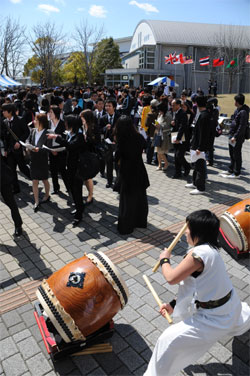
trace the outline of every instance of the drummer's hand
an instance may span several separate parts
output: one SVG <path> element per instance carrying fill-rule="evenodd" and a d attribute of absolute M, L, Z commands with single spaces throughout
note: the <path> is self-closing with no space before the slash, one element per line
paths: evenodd
<path fill-rule="evenodd" d="M 165 317 L 166 310 L 170 315 L 172 314 L 174 310 L 173 309 L 169 303 L 165 303 L 161 305 L 160 310 L 160 314 Z"/>
<path fill-rule="evenodd" d="M 160 259 L 166 258 L 170 258 L 171 256 L 171 252 L 167 249 L 169 248 L 164 248 L 164 250 L 160 255 Z"/>

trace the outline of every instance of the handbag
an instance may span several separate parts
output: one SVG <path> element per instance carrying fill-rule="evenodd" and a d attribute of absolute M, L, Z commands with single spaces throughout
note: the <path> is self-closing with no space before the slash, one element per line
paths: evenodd
<path fill-rule="evenodd" d="M 92 152 L 87 151 L 85 152 L 80 154 L 79 157 L 76 175 L 78 178 L 84 181 L 90 179 L 94 178 L 98 173 L 100 170 L 100 162 L 98 157 L 97 154 Z"/>
<path fill-rule="evenodd" d="M 162 143 L 162 136 L 160 135 L 155 135 L 154 142 L 154 146 L 157 147 L 161 147 Z"/>

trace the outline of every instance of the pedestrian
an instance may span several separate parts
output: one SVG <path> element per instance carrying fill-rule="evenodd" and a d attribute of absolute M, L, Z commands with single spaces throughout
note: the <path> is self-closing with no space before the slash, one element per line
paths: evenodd
<path fill-rule="evenodd" d="M 217 240 L 220 223 L 218 218 L 208 210 L 199 210 L 190 214 L 186 219 L 187 226 L 186 235 L 188 244 L 192 247 L 184 257 L 180 264 L 173 268 L 170 262 L 171 253 L 166 247 L 160 256 L 160 263 L 162 267 L 162 272 L 164 277 L 170 285 L 180 284 L 177 299 L 161 305 L 160 312 L 163 316 L 166 311 L 182 321 L 168 327 L 158 339 L 148 366 L 144 376 L 175 376 L 183 369 L 196 361 L 218 341 L 227 336 L 236 336 L 241 335 L 250 329 L 250 307 L 245 303 L 241 303 L 227 272 L 223 261 L 219 253 Z"/>
<path fill-rule="evenodd" d="M 147 228 L 148 204 L 146 190 L 149 186 L 148 176 L 142 159 L 142 153 L 146 146 L 146 142 L 143 136 L 136 129 L 131 118 L 123 114 L 116 123 L 114 136 L 117 144 L 116 157 L 119 167 L 120 189 L 119 211 L 118 218 L 118 230 L 120 234 L 129 234 L 133 232 L 135 228 Z"/>
<path fill-rule="evenodd" d="M 193 135 L 191 142 L 191 147 L 190 151 L 191 155 L 191 160 L 194 164 L 193 178 L 193 182 L 185 185 L 186 188 L 193 188 L 193 190 L 189 193 L 193 195 L 204 194 L 205 192 L 206 166 L 205 153 L 208 151 L 210 139 L 211 129 L 211 116 L 210 112 L 206 109 L 207 101 L 206 97 L 202 96 L 197 96 L 196 100 L 199 112 L 199 116 L 195 124 Z"/>
<path fill-rule="evenodd" d="M 229 146 L 230 164 L 227 171 L 222 172 L 222 176 L 226 178 L 231 178 L 235 179 L 240 177 L 242 165 L 242 147 L 245 140 L 246 130 L 248 125 L 249 117 L 249 107 L 245 103 L 245 97 L 243 94 L 239 94 L 234 97 L 236 109 L 234 113 L 232 122 L 230 127 L 229 136 Z"/>

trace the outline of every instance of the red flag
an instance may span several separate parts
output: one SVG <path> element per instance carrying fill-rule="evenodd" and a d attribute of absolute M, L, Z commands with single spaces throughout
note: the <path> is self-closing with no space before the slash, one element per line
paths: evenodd
<path fill-rule="evenodd" d="M 174 64 L 174 62 L 176 58 L 176 54 L 175 53 L 173 54 L 168 55 L 170 56 L 165 56 L 165 64 Z"/>
<path fill-rule="evenodd" d="M 245 61 L 246 63 L 250 63 L 250 55 L 247 55 Z"/>
<path fill-rule="evenodd" d="M 184 64 L 185 60 L 184 61 L 183 53 L 178 54 L 180 55 L 176 55 L 176 60 L 175 58 L 174 64 Z"/>
<path fill-rule="evenodd" d="M 220 57 L 222 58 L 214 59 L 213 60 L 213 67 L 216 67 L 224 65 L 224 58 Z"/>

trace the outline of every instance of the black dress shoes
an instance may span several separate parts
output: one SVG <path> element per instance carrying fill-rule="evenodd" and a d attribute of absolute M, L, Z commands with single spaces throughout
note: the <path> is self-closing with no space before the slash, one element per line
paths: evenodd
<path fill-rule="evenodd" d="M 22 231 L 22 227 L 15 227 L 15 231 L 13 235 L 17 237 L 20 237 L 21 236 L 23 232 Z"/>
<path fill-rule="evenodd" d="M 112 184 L 108 183 L 106 184 L 106 188 L 113 188 L 113 184 L 111 183 Z"/>
<path fill-rule="evenodd" d="M 35 213 L 39 210 L 40 204 L 38 203 L 37 205 L 36 203 L 33 207 L 33 209 Z"/>
<path fill-rule="evenodd" d="M 78 226 L 81 221 L 81 219 L 74 219 L 72 223 L 73 227 L 74 228 Z"/>
<path fill-rule="evenodd" d="M 172 179 L 181 179 L 182 175 L 180 174 L 176 174 L 172 176 Z"/>

